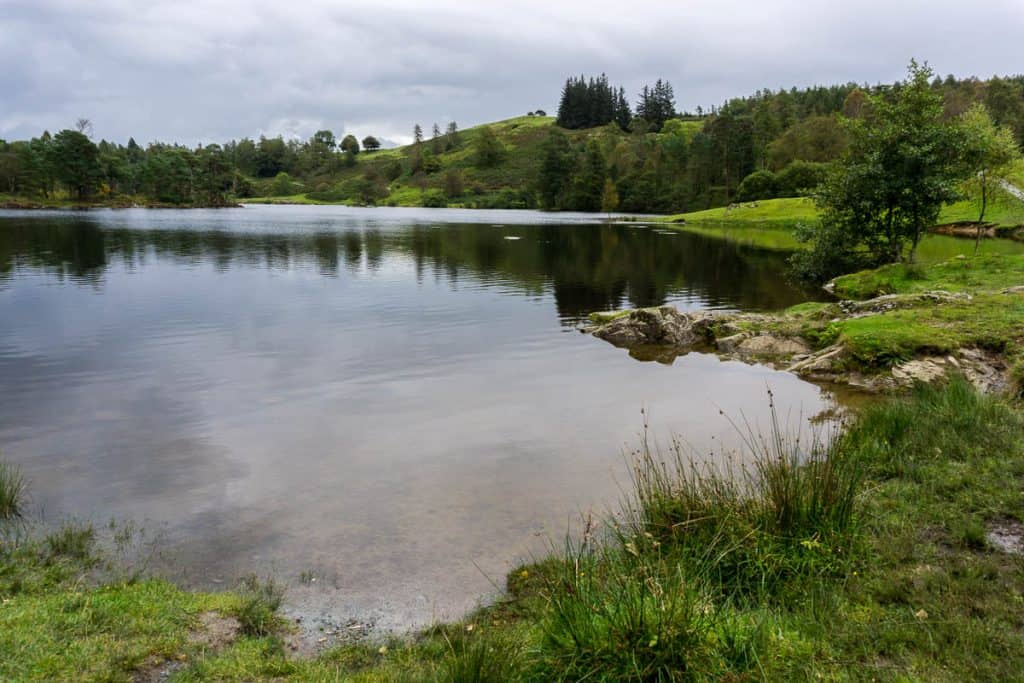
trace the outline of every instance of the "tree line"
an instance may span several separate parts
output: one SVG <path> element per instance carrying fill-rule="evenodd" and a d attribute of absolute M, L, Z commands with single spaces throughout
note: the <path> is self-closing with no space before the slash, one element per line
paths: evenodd
<path fill-rule="evenodd" d="M 262 191 L 292 189 L 292 178 L 334 174 L 356 164 L 356 154 L 379 150 L 382 144 L 375 136 L 367 136 L 360 142 L 351 134 L 338 141 L 330 130 L 317 131 L 308 141 L 285 141 L 282 137 L 233 140 L 223 145 L 211 144 L 194 147 L 156 142 L 142 147 L 132 137 L 123 145 L 103 140 L 97 143 L 90 138 L 91 124 L 82 118 L 73 129 L 65 129 L 53 134 L 46 132 L 31 140 L 8 142 L 0 140 L 0 192 L 17 196 L 50 199 L 62 194 L 71 200 L 80 202 L 101 201 L 121 197 L 154 203 L 190 206 L 219 206 L 231 204 L 235 198 L 253 196 L 255 182 L 268 180 Z"/>
<path fill-rule="evenodd" d="M 87 124 L 24 141 L 0 142 L 0 192 L 27 198 L 65 196 L 75 201 L 137 201 L 183 205 L 220 205 L 251 196 L 286 196 L 304 192 L 313 199 L 373 204 L 388 199 L 394 187 L 416 189 L 424 204 L 439 205 L 451 202 L 490 208 L 535 208 L 597 211 L 615 209 L 636 213 L 671 213 L 698 210 L 737 202 L 807 194 L 826 178 L 832 164 L 850 151 L 853 137 L 848 122 L 869 118 L 877 98 L 896 97 L 908 84 L 877 85 L 847 84 L 784 90 L 764 90 L 691 114 L 677 112 L 673 86 L 663 79 L 641 89 L 634 109 L 628 104 L 624 88 L 614 87 L 604 74 L 595 78 L 573 77 L 566 80 L 556 126 L 529 128 L 536 134 L 509 140 L 513 126 L 477 128 L 465 136 L 454 122 L 413 127 L 413 144 L 395 154 L 375 156 L 382 143 L 375 137 L 336 136 L 331 130 L 319 130 L 306 140 L 262 136 L 191 148 L 174 144 L 93 142 Z M 939 115 L 944 121 L 960 118 L 974 105 L 983 104 L 994 125 L 1006 129 L 1017 144 L 1024 140 L 1024 76 L 979 80 L 929 77 L 928 89 L 940 104 Z M 451 154 L 469 146 L 469 154 Z"/>
<path fill-rule="evenodd" d="M 807 195 L 825 179 L 832 164 L 848 152 L 853 136 L 848 121 L 865 120 L 880 100 L 898 96 L 910 83 L 872 86 L 852 83 L 775 91 L 762 90 L 749 97 L 731 99 L 720 106 L 692 115 L 675 112 L 673 87 L 663 80 L 644 88 L 628 128 L 608 116 L 610 103 L 618 100 L 622 90 L 608 87 L 606 75 L 595 79 L 569 78 L 563 91 L 558 123 L 562 128 L 593 129 L 587 139 L 573 139 L 554 128 L 543 146 L 537 184 L 542 208 L 595 211 L 614 206 L 628 212 L 686 212 L 743 201 Z M 990 80 L 938 78 L 929 72 L 928 91 L 937 102 L 940 119 L 954 121 L 979 104 L 984 106 L 994 125 L 1005 129 L 1018 146 L 1024 142 L 1024 75 Z"/>

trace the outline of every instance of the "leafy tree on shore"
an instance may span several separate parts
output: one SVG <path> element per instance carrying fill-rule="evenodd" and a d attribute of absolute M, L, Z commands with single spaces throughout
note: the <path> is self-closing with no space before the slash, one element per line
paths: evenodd
<path fill-rule="evenodd" d="M 957 198 L 957 186 L 964 174 L 960 153 L 963 137 L 959 128 L 944 120 L 942 95 L 931 87 L 932 69 L 913 60 L 908 69 L 908 80 L 890 94 L 880 94 L 870 97 L 870 113 L 865 118 L 846 122 L 851 140 L 849 150 L 822 187 L 818 200 L 823 213 L 820 225 L 801 236 L 813 242 L 811 250 L 795 256 L 795 264 L 803 275 L 817 279 L 825 279 L 861 264 L 872 265 L 907 260 L 913 262 L 921 236 L 935 222 L 942 205 Z"/>

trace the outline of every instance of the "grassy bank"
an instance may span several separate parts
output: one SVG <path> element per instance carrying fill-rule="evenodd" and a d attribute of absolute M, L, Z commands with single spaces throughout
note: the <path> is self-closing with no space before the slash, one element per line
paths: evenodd
<path fill-rule="evenodd" d="M 289 655 L 287 625 L 271 618 L 276 592 L 257 584 L 229 594 L 196 594 L 138 576 L 103 576 L 88 528 L 74 527 L 31 541 L 9 517 L 0 561 L 0 680 L 137 680 L 164 671 L 175 681 L 224 680 L 482 681 L 769 680 L 1009 680 L 1024 669 L 1024 573 L 1015 550 L 1024 517 L 1024 424 L 1018 411 L 1000 399 L 980 396 L 964 381 L 871 405 L 852 418 L 843 436 L 810 446 L 776 433 L 748 438 L 747 471 L 727 473 L 691 468 L 690 454 L 678 447 L 662 450 L 642 444 L 635 454 L 634 487 L 627 503 L 615 518 L 587 523 L 582 533 L 543 561 L 511 572 L 506 598 L 459 623 L 442 625 L 412 638 L 334 648 L 310 660 Z M 207 633 L 216 619 L 231 620 L 230 636 L 217 639 Z"/>
<path fill-rule="evenodd" d="M 802 223 L 812 223 L 818 219 L 818 211 L 811 198 L 787 198 L 737 204 L 727 207 L 665 217 L 663 221 L 673 223 L 673 228 L 701 234 L 714 235 L 730 240 L 763 248 L 781 250 L 793 250 L 801 247 L 792 234 L 793 228 Z M 1024 225 L 1024 203 L 1005 194 L 987 213 L 986 220 L 1002 236 L 1017 236 Z M 943 207 L 937 226 L 947 226 L 971 224 L 977 220 L 977 210 L 971 202 L 963 201 Z M 929 260 L 950 250 L 951 239 L 933 239 L 925 239 L 921 253 L 922 259 Z M 1013 250 L 1013 247 L 999 246 L 1000 240 L 984 240 L 982 249 L 988 251 Z M 973 252 L 973 245 L 960 241 L 960 251 Z M 929 242 L 937 245 L 931 252 Z"/>

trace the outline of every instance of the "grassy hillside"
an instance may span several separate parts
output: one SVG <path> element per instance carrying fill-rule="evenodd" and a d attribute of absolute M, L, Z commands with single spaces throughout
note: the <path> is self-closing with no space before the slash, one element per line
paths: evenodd
<path fill-rule="evenodd" d="M 537 202 L 536 185 L 542 158 L 542 145 L 555 124 L 554 117 L 522 116 L 459 131 L 457 145 L 449 150 L 427 138 L 418 146 L 408 145 L 392 149 L 359 153 L 354 165 L 325 176 L 291 184 L 291 192 L 281 193 L 273 180 L 257 181 L 255 186 L 269 194 L 242 200 L 248 203 L 339 204 L 355 205 L 370 203 L 355 190 L 361 180 L 374 179 L 383 191 L 372 203 L 391 206 L 446 206 L 468 208 L 534 208 Z M 609 150 L 630 137 L 614 125 L 583 130 L 561 130 L 574 146 L 581 146 L 591 139 L 601 139 Z M 490 165 L 482 164 L 477 155 L 477 141 L 486 128 L 493 132 L 501 148 L 500 160 Z M 677 134 L 688 143 L 704 124 L 700 121 L 679 121 L 674 124 Z M 416 155 L 432 160 L 422 173 L 414 173 Z M 451 186 L 453 182 L 463 191 L 454 193 Z"/>
<path fill-rule="evenodd" d="M 436 158 L 439 167 L 418 177 L 411 172 L 410 164 L 417 151 L 415 145 L 358 154 L 354 167 L 341 169 L 336 176 L 308 182 L 295 188 L 303 191 L 288 195 L 275 195 L 245 199 L 249 203 L 322 203 L 361 204 L 361 199 L 346 196 L 346 184 L 370 174 L 385 178 L 387 195 L 379 199 L 378 204 L 393 206 L 423 206 L 442 196 L 446 205 L 457 207 L 486 207 L 524 204 L 532 190 L 540 163 L 540 146 L 550 128 L 554 126 L 555 118 L 522 116 L 460 131 L 458 145 L 453 149 L 435 154 L 432 140 L 426 139 L 420 144 L 420 153 Z M 503 149 L 500 162 L 485 168 L 476 162 L 475 143 L 485 126 L 493 131 Z M 457 173 L 465 192 L 460 198 L 446 197 L 446 178 L 450 172 Z M 605 128 L 583 131 L 566 131 L 572 140 L 578 141 L 601 132 L 607 133 Z M 401 173 L 389 180 L 397 171 L 396 163 L 401 165 Z"/>

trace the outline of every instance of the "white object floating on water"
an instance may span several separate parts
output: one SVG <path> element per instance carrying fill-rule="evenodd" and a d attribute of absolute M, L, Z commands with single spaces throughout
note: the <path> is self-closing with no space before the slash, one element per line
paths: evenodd
<path fill-rule="evenodd" d="M 507 235 L 503 237 L 505 238 L 503 239 L 513 241 L 517 240 L 519 240 L 522 238 L 519 236 L 515 236 Z"/>

